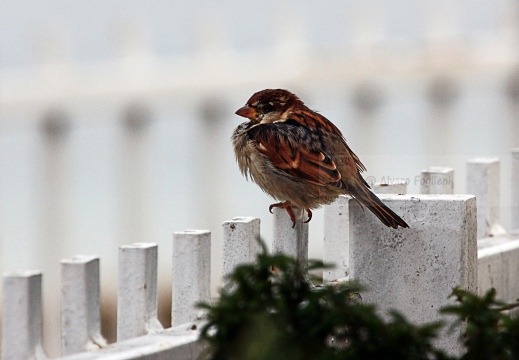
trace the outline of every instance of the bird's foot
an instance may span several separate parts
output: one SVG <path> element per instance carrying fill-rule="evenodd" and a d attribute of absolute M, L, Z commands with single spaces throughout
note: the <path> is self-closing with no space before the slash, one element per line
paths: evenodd
<path fill-rule="evenodd" d="M 290 218 L 293 223 L 292 228 L 296 227 L 295 226 L 296 221 L 295 216 L 292 210 L 292 204 L 288 201 L 284 201 L 286 202 L 283 202 L 272 204 L 269 206 L 269 212 L 272 213 L 272 209 L 275 208 L 284 208 L 287 212 L 290 217 Z"/>
<path fill-rule="evenodd" d="M 296 223 L 295 214 L 294 214 L 292 209 L 292 205 L 289 201 L 285 201 L 285 202 L 276 203 L 269 206 L 269 212 L 272 213 L 272 209 L 276 207 L 277 208 L 284 208 L 287 212 L 290 217 L 290 218 L 293 223 L 292 228 L 294 228 Z M 304 209 L 306 210 L 308 215 L 308 219 L 303 222 L 308 223 L 312 218 L 312 211 L 308 208 Z"/>

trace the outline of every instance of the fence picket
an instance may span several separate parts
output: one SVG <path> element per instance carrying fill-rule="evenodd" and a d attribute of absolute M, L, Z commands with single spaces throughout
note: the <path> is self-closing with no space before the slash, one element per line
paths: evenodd
<path fill-rule="evenodd" d="M 143 335 L 150 333 L 155 333 L 163 329 L 157 318 L 157 245 L 149 243 L 137 243 L 130 245 L 124 245 L 119 248 L 119 266 L 117 318 L 117 340 L 120 341 Z"/>
<path fill-rule="evenodd" d="M 439 167 L 435 166 L 421 171 L 420 182 L 420 194 L 454 194 L 454 169 L 446 167 Z"/>
<path fill-rule="evenodd" d="M 99 270 L 99 258 L 94 256 L 76 256 L 71 259 L 65 259 L 61 261 L 61 333 L 62 355 L 67 355 L 85 351 L 95 350 L 106 346 L 106 340 L 102 337 L 100 329 L 101 325 L 100 318 L 100 293 Z"/>
<path fill-rule="evenodd" d="M 294 227 L 292 222 L 285 209 L 281 208 L 273 208 L 274 218 L 274 234 L 272 244 L 273 253 L 281 253 L 296 258 L 302 266 L 306 266 L 308 262 L 308 223 L 303 223 L 304 211 L 293 207 L 293 211 L 296 218 L 296 223 Z"/>
<path fill-rule="evenodd" d="M 500 162 L 498 158 L 493 158 L 483 157 L 472 159 L 467 161 L 467 193 L 475 195 L 477 203 L 477 215 L 478 221 L 477 225 L 478 231 L 478 239 L 484 238 L 490 236 L 501 235 L 506 233 L 499 223 L 499 196 Z"/>
<path fill-rule="evenodd" d="M 222 224 L 223 228 L 223 278 L 224 290 L 228 282 L 227 277 L 237 265 L 254 261 L 256 255 L 260 252 L 261 248 L 259 243 L 260 229 L 260 219 L 251 217 L 237 217 Z"/>
<path fill-rule="evenodd" d="M 175 232 L 173 236 L 173 258 L 172 281 L 172 322 L 173 326 L 179 325 L 193 321 L 197 319 L 201 316 L 201 311 L 196 308 L 195 304 L 200 301 L 210 301 L 211 235 L 210 231 L 204 230 L 187 230 L 180 232 Z"/>
<path fill-rule="evenodd" d="M 349 264 L 349 207 L 348 203 L 351 196 L 341 195 L 331 205 L 324 207 L 324 233 L 323 256 L 323 261 L 335 267 L 323 271 L 323 281 L 328 282 L 347 277 L 350 273 Z"/>
<path fill-rule="evenodd" d="M 22 271 L 6 273 L 3 276 L 2 326 L 2 360 L 8 360 L 31 359 L 47 359 L 42 346 L 42 295 L 41 291 L 42 275 L 40 271 Z"/>

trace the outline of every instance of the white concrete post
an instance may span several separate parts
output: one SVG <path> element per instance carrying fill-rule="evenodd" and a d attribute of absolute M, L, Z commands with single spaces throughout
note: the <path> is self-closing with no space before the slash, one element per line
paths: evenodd
<path fill-rule="evenodd" d="M 196 303 L 202 301 L 206 302 L 210 300 L 210 280 L 211 258 L 211 235 L 210 231 L 204 230 L 188 230 L 180 232 L 175 232 L 173 236 L 173 261 L 172 284 L 172 325 L 175 326 L 190 322 L 200 318 L 202 312 L 196 308 Z"/>
<path fill-rule="evenodd" d="M 421 323 L 439 320 L 438 310 L 449 302 L 448 297 L 454 287 L 459 286 L 470 291 L 476 291 L 477 273 L 476 198 L 471 195 L 427 195 L 411 196 L 381 195 L 381 200 L 404 219 L 409 225 L 408 229 L 394 229 L 384 226 L 372 213 L 361 208 L 355 200 L 350 200 L 350 258 L 351 276 L 369 289 L 361 295 L 366 303 L 375 303 L 383 312 L 393 308 L 406 315 L 413 323 Z M 457 334 L 443 334 L 439 340 L 439 345 L 450 353 L 460 353 L 463 347 L 459 341 L 460 329 Z"/>
<path fill-rule="evenodd" d="M 41 291 L 42 275 L 40 271 L 23 271 L 21 272 L 4 273 L 3 278 L 2 325 L 2 342 L 1 359 L 6 360 L 33 359 L 46 359 L 41 341 L 42 335 L 42 295 Z"/>
<path fill-rule="evenodd" d="M 160 331 L 163 329 L 157 318 L 157 245 L 149 243 L 136 243 L 135 244 L 119 246 L 118 290 L 117 319 L 117 341 L 120 341 L 143 335 Z"/>
<path fill-rule="evenodd" d="M 62 354 L 63 356 L 86 351 L 90 351 L 98 349 L 107 345 L 106 340 L 101 336 L 100 304 L 99 258 L 94 256 L 77 256 L 71 259 L 65 259 L 61 261 L 61 334 Z"/>
<path fill-rule="evenodd" d="M 407 192 L 407 183 L 403 181 L 393 181 L 395 182 L 385 183 L 375 183 L 372 187 L 373 192 L 377 194 L 406 194 Z"/>
<path fill-rule="evenodd" d="M 224 289 L 228 282 L 227 277 L 237 265 L 245 263 L 250 263 L 255 261 L 257 254 L 261 251 L 261 247 L 259 243 L 260 231 L 260 219 L 251 217 L 237 217 L 223 223 L 223 275 Z"/>
<path fill-rule="evenodd" d="M 286 255 L 297 259 L 302 266 L 307 266 L 308 262 L 308 223 L 303 223 L 303 210 L 293 207 L 292 209 L 296 219 L 296 223 L 294 227 L 292 222 L 285 209 L 281 208 L 273 208 L 274 218 L 274 233 L 272 247 L 274 253 L 282 253 Z"/>
<path fill-rule="evenodd" d="M 507 237 L 499 237 L 495 238 L 488 238 L 478 241 L 478 294 L 482 295 L 491 288 L 495 288 L 499 299 L 509 302 L 514 302 L 519 296 L 519 239 L 511 239 Z"/>
<path fill-rule="evenodd" d="M 324 270 L 323 275 L 323 282 L 328 282 L 347 277 L 350 273 L 349 264 L 349 207 L 348 203 L 351 198 L 351 196 L 341 195 L 331 204 L 324 207 L 324 233 L 323 262 L 334 265 L 334 269 Z"/>
<path fill-rule="evenodd" d="M 430 167 L 421 171 L 420 182 L 420 194 L 454 194 L 454 169 L 447 167 Z"/>
<path fill-rule="evenodd" d="M 477 200 L 478 226 L 478 239 L 490 236 L 504 234 L 504 230 L 499 224 L 499 158 L 477 158 L 467 161 L 467 193 L 475 195 Z"/>
<path fill-rule="evenodd" d="M 514 233 L 519 233 L 519 148 L 513 148 L 512 151 L 512 177 L 511 200 L 512 213 L 511 216 L 511 231 Z"/>

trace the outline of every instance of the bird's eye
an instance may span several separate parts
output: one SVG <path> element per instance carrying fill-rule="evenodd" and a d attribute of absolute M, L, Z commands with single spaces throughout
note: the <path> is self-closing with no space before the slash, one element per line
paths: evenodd
<path fill-rule="evenodd" d="M 274 107 L 272 103 L 259 103 L 257 106 L 258 111 L 259 111 L 263 113 L 267 113 L 272 111 L 273 109 L 274 111 Z"/>

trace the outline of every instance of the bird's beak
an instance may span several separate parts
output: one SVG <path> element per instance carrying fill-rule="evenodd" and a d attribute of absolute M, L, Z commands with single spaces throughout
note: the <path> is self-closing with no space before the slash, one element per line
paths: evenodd
<path fill-rule="evenodd" d="M 258 114 L 257 115 L 257 111 L 254 108 L 250 107 L 247 105 L 244 106 L 236 111 L 235 114 L 252 120 L 256 118 Z"/>

